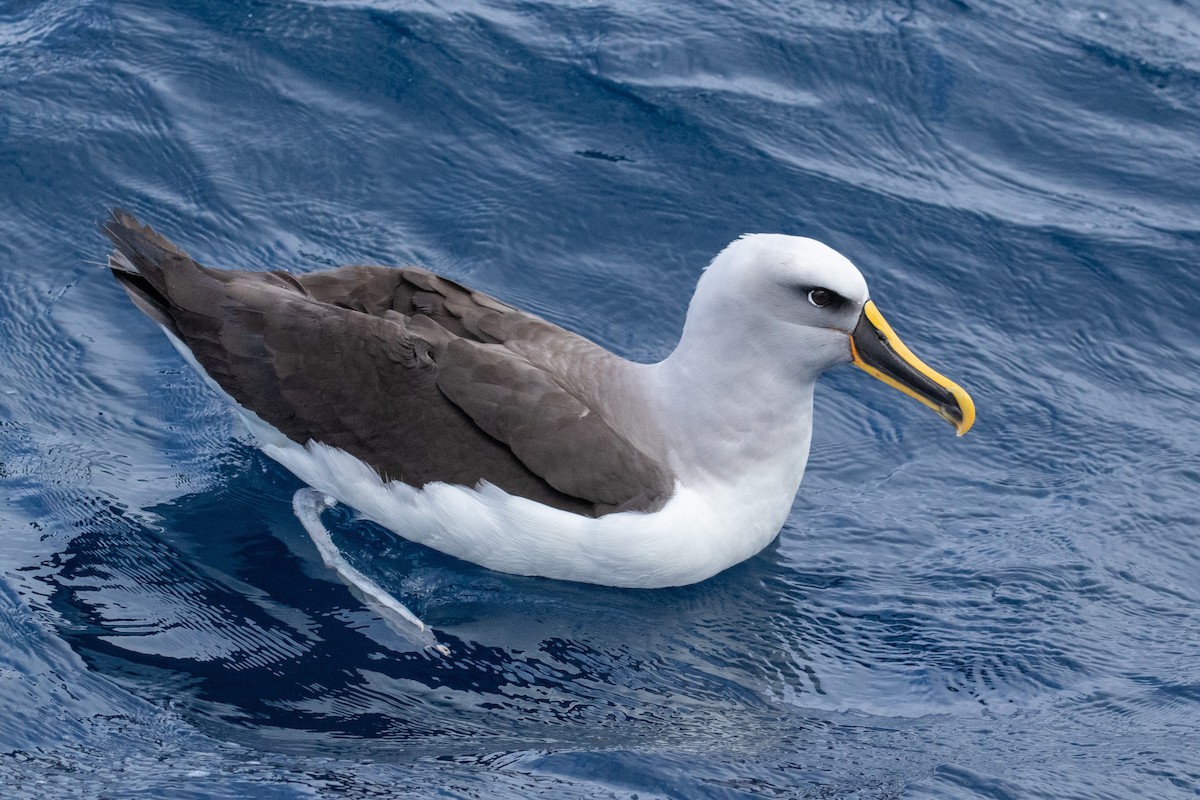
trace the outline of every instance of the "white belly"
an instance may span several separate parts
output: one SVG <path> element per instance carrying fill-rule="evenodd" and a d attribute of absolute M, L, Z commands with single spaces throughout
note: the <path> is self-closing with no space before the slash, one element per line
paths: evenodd
<path fill-rule="evenodd" d="M 757 526 L 741 512 L 736 520 L 712 506 L 713 499 L 681 485 L 662 509 L 654 513 L 620 512 L 593 519 L 512 495 L 487 482 L 473 488 L 436 482 L 419 489 L 397 481 L 384 483 L 373 469 L 347 452 L 314 442 L 302 447 L 257 418 L 246 418 L 263 451 L 310 486 L 334 497 L 402 537 L 459 558 L 502 572 L 631 588 L 654 588 L 690 584 L 707 578 L 757 553 L 775 537 L 782 520 L 764 520 Z"/>

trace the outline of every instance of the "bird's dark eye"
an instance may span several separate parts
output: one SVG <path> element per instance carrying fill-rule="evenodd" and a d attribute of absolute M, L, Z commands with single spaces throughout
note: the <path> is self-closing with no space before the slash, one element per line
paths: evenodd
<path fill-rule="evenodd" d="M 829 290 L 822 288 L 814 288 L 808 292 L 807 298 L 810 303 L 816 307 L 823 308 L 829 305 L 833 301 L 835 294 Z"/>

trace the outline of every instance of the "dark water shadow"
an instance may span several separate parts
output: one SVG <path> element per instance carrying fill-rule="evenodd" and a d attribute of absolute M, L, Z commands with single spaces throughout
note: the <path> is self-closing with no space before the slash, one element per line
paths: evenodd
<path fill-rule="evenodd" d="M 501 575 L 407 542 L 341 508 L 326 516 L 345 557 L 425 619 L 453 652 L 448 659 L 414 649 L 327 571 L 290 509 L 289 498 L 300 483 L 257 452 L 243 446 L 233 473 L 218 485 L 146 510 L 156 524 L 111 506 L 100 510 L 59 556 L 48 604 L 61 617 L 60 634 L 92 667 L 156 703 L 175 707 L 200 727 L 225 739 L 251 740 L 259 747 L 329 751 L 344 745 L 439 755 L 534 747 L 602 747 L 619 743 L 758 739 L 763 719 L 779 717 L 770 687 L 781 679 L 766 663 L 795 661 L 795 652 L 777 653 L 778 639 L 761 621 L 784 613 L 796 594 L 774 599 L 763 588 L 775 566 L 774 549 L 700 586 L 651 591 L 631 591 Z"/>

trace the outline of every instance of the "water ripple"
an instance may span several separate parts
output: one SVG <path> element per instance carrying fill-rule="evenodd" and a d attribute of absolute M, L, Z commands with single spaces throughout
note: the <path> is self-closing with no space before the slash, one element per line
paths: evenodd
<path fill-rule="evenodd" d="M 866 5 L 452 2 L 75 3 L 45 0 L 0 9 L 0 183 L 5 186 L 0 282 L 0 713 L 0 779 L 15 797 L 99 794 L 196 796 L 727 797 L 1194 797 L 1200 778 L 1196 752 L 1200 556 L 1195 541 L 1200 431 L 1194 415 L 1200 348 L 1195 341 L 1200 20 L 1187 2 L 881 0 Z M 211 265 L 318 269 L 345 262 L 426 263 L 646 361 L 670 350 L 699 268 L 736 234 L 763 229 L 815 235 L 846 251 L 868 274 L 874 298 L 913 349 L 969 388 L 980 407 L 977 427 L 960 442 L 925 410 L 849 369 L 822 381 L 810 469 L 781 539 L 751 561 L 695 588 L 632 593 L 496 575 L 407 543 L 342 511 L 330 525 L 348 560 L 431 622 L 455 653 L 449 660 L 414 652 L 327 572 L 288 509 L 296 481 L 264 457 L 105 274 L 95 222 L 111 204 L 131 205 Z"/>

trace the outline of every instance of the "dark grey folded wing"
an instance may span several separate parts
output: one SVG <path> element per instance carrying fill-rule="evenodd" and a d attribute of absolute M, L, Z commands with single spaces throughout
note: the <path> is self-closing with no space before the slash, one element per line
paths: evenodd
<path fill-rule="evenodd" d="M 353 266 L 306 276 L 207 269 L 125 213 L 116 210 L 104 229 L 117 248 L 109 264 L 138 307 L 181 339 L 206 371 L 235 400 L 299 444 L 314 440 L 343 449 L 375 468 L 383 477 L 418 486 L 437 481 L 473 486 L 484 479 L 513 494 L 577 513 L 599 515 L 618 509 L 655 510 L 673 491 L 673 478 L 665 466 L 630 443 L 581 392 L 570 389 L 580 378 L 571 361 L 613 358 L 582 338 L 424 270 Z"/>

